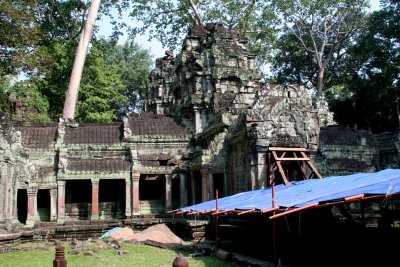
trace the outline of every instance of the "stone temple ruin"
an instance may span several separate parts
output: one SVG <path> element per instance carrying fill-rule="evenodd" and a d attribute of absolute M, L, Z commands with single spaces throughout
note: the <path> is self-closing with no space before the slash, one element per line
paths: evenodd
<path fill-rule="evenodd" d="M 344 126 L 335 125 L 324 98 L 313 104 L 310 96 L 305 88 L 295 85 L 284 86 L 264 83 L 257 75 L 256 57 L 246 47 L 248 41 L 245 35 L 235 30 L 227 29 L 221 24 L 209 24 L 205 27 L 197 25 L 192 28 L 184 42 L 181 53 L 175 56 L 168 52 L 165 57 L 157 59 L 155 67 L 150 76 L 150 82 L 143 112 L 126 117 L 121 123 L 103 124 L 91 123 L 73 124 L 62 121 L 58 123 L 11 123 L 3 115 L 0 120 L 0 223 L 20 222 L 31 228 L 38 220 L 62 223 L 70 221 L 132 218 L 136 216 L 162 214 L 170 210 L 215 198 L 215 191 L 219 191 L 219 197 L 268 186 L 272 183 L 308 178 L 319 173 L 323 176 L 375 171 L 386 168 L 399 168 L 400 136 L 399 131 L 379 134 Z M 291 151 L 307 152 L 309 170 L 305 173 L 300 171 L 302 165 L 294 165 L 292 160 L 273 168 L 268 153 L 273 147 Z"/>

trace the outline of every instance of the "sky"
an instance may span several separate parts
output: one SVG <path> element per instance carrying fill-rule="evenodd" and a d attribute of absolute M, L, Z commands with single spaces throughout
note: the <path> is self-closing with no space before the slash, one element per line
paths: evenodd
<path fill-rule="evenodd" d="M 144 36 L 139 36 L 135 38 L 135 42 L 139 44 L 142 48 L 147 49 L 149 49 L 154 60 L 157 58 L 162 57 L 166 54 L 165 53 L 166 48 L 163 48 L 162 44 L 158 41 L 154 39 L 152 41 L 148 41 L 148 36 L 146 35 L 142 35 Z M 104 19 L 105 20 L 97 21 L 96 23 L 99 27 L 99 36 L 108 37 L 109 37 L 112 31 L 112 27 L 108 20 Z M 379 9 L 379 0 L 370 0 L 371 10 L 375 10 Z M 127 38 L 127 37 L 126 33 L 122 38 L 121 36 L 120 42 L 125 42 Z M 129 21 L 132 19 L 129 19 L 126 15 L 125 21 Z"/>

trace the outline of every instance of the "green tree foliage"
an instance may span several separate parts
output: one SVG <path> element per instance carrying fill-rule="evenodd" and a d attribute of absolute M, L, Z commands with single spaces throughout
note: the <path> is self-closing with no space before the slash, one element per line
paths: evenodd
<path fill-rule="evenodd" d="M 181 45 L 181 41 L 186 35 L 189 29 L 195 24 L 201 24 L 221 22 L 228 28 L 234 28 L 245 32 L 251 40 L 251 45 L 254 52 L 261 56 L 260 59 L 265 58 L 266 52 L 273 43 L 275 31 L 275 25 L 276 17 L 269 5 L 269 1 L 239 0 L 182 0 L 178 1 L 162 0 L 140 0 L 132 2 L 131 16 L 142 24 L 138 26 L 131 27 L 131 32 L 133 35 L 142 34 L 148 32 L 150 39 L 156 38 L 166 47 L 173 50 Z"/>
<path fill-rule="evenodd" d="M 32 112 L 32 116 L 25 116 L 26 120 L 33 121 L 58 120 L 62 113 L 65 96 L 78 43 L 90 2 L 79 0 L 56 1 L 52 0 L 26 1 L 17 1 L 5 0 L 0 2 L 0 75 L 1 79 L 0 102 L 0 109 L 8 114 L 10 118 L 15 118 L 16 110 L 12 108 L 11 101 L 13 95 L 20 97 L 26 107 Z M 84 66 L 89 69 L 84 72 L 82 81 L 83 95 L 79 99 L 80 103 L 79 120 L 83 122 L 94 121 L 98 122 L 102 121 L 107 122 L 117 119 L 119 113 L 139 105 L 140 99 L 146 87 L 150 62 L 150 54 L 133 43 L 126 44 L 122 46 L 116 44 L 119 31 L 113 35 L 115 42 L 102 40 L 96 43 L 89 52 L 89 62 Z M 117 8 L 121 13 L 129 1 L 110 1 L 102 1 L 102 10 L 100 16 L 113 16 L 111 8 Z M 39 97 L 51 104 L 47 110 L 36 111 L 32 97 L 23 97 L 15 92 L 24 92 L 16 88 L 29 88 L 29 94 Z M 21 73 L 25 80 L 24 84 L 13 84 L 11 81 Z M 114 21 L 116 27 L 124 26 L 124 22 L 119 24 Z M 105 107 L 111 110 L 105 113 Z"/>
<path fill-rule="evenodd" d="M 35 47 L 40 36 L 35 16 L 35 5 L 33 1 L 13 0 L 2 0 L 0 3 L 0 77 L 9 74 L 15 74 L 16 70 L 24 65 L 24 60 Z"/>
<path fill-rule="evenodd" d="M 355 121 L 360 127 L 369 128 L 375 132 L 379 132 L 396 129 L 399 125 L 398 117 L 396 109 L 400 99 L 400 2 L 396 0 L 386 0 L 381 2 L 384 5 L 382 9 L 372 13 L 368 20 L 367 28 L 360 35 L 351 51 L 351 62 L 354 62 L 354 67 L 353 78 L 348 85 L 349 89 L 352 94 L 352 106 L 348 109 L 353 109 L 358 115 Z M 342 110 L 336 110 L 339 115 Z"/>
<path fill-rule="evenodd" d="M 13 84 L 9 83 L 3 87 L 5 93 L 0 97 L 2 99 L 1 103 L 7 116 L 11 119 L 17 121 L 49 122 L 50 118 L 48 117 L 49 103 L 46 97 L 41 94 L 37 87 L 37 84 L 31 82 L 28 80 L 26 81 L 20 81 Z"/>
<path fill-rule="evenodd" d="M 122 111 L 126 113 L 135 110 L 141 110 L 143 100 L 146 94 L 150 69 L 152 63 L 152 59 L 149 51 L 141 48 L 139 45 L 131 41 L 127 41 L 121 45 L 112 40 L 101 39 L 97 41 L 97 45 L 104 53 L 105 60 L 108 65 L 114 65 L 121 80 L 125 87 L 123 93 L 128 99 L 126 105 L 122 107 Z"/>
<path fill-rule="evenodd" d="M 82 77 L 80 93 L 78 97 L 78 102 L 76 116 L 76 120 L 83 122 L 112 122 L 117 120 L 118 110 L 127 103 L 127 98 L 123 93 L 125 87 L 122 83 L 120 76 L 117 72 L 116 66 L 107 64 L 104 55 L 105 51 L 103 51 L 97 47 L 96 43 L 91 49 L 91 50 L 87 57 L 83 75 Z"/>
<path fill-rule="evenodd" d="M 353 37 L 358 29 L 363 25 L 363 21 L 365 9 L 368 5 L 368 1 L 364 0 L 298 0 L 280 1 L 273 1 L 273 6 L 283 23 L 281 34 L 277 43 L 277 47 L 276 56 L 274 60 L 274 66 L 277 70 L 277 74 L 280 80 L 299 82 L 305 84 L 309 83 L 316 87 L 316 97 L 321 96 L 325 88 L 338 84 L 338 78 L 342 77 L 341 68 L 345 59 L 345 54 Z"/>

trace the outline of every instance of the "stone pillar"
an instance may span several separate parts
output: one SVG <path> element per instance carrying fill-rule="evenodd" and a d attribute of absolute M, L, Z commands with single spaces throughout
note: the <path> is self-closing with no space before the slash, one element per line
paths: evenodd
<path fill-rule="evenodd" d="M 50 221 L 56 221 L 57 219 L 57 189 L 50 189 Z"/>
<path fill-rule="evenodd" d="M 262 186 L 258 184 L 258 173 L 257 162 L 257 158 L 253 153 L 251 156 L 251 167 L 250 171 L 251 181 L 251 190 L 255 190 L 260 188 Z"/>
<path fill-rule="evenodd" d="M 209 169 L 208 171 L 208 165 L 203 165 L 201 169 L 202 187 L 202 202 L 209 200 L 209 193 L 208 178 Z"/>
<path fill-rule="evenodd" d="M 268 164 L 266 160 L 266 152 L 258 152 L 258 156 L 257 172 L 258 180 L 257 182 L 260 187 L 260 188 L 265 187 L 267 187 L 268 184 L 267 179 L 267 170 Z"/>
<path fill-rule="evenodd" d="M 125 191 L 126 196 L 125 197 L 125 216 L 128 218 L 132 216 L 132 212 L 131 199 L 132 196 L 131 181 L 130 179 L 125 179 L 126 188 Z"/>
<path fill-rule="evenodd" d="M 15 193 L 13 199 L 12 216 L 12 218 L 14 223 L 18 222 L 17 205 L 17 199 L 18 191 L 16 188 Z"/>
<path fill-rule="evenodd" d="M 91 216 L 91 220 L 98 220 L 99 218 L 99 208 L 98 210 L 99 204 L 99 180 L 97 179 L 93 179 L 91 180 L 92 186 L 92 195 Z"/>
<path fill-rule="evenodd" d="M 7 208 L 7 183 L 7 178 L 6 169 L 7 165 L 3 163 L 0 163 L 0 221 L 1 221 L 5 220 L 6 216 L 5 212 Z"/>
<path fill-rule="evenodd" d="M 179 174 L 180 176 L 180 208 L 188 206 L 188 202 L 187 185 L 187 177 L 185 173 L 181 173 Z"/>
<path fill-rule="evenodd" d="M 132 176 L 132 183 L 133 181 L 132 188 L 132 215 L 139 215 L 140 213 L 140 206 L 139 191 L 139 187 L 140 173 L 133 173 Z"/>
<path fill-rule="evenodd" d="M 165 174 L 165 199 L 166 211 L 168 211 L 172 210 L 172 175 L 170 174 Z"/>
<path fill-rule="evenodd" d="M 203 123 L 202 122 L 202 118 L 201 113 L 199 109 L 199 107 L 194 107 L 195 117 L 195 133 L 198 134 L 196 133 L 201 133 L 203 129 L 202 128 Z"/>
<path fill-rule="evenodd" d="M 191 201 L 192 205 L 196 204 L 196 197 L 197 199 L 196 190 L 196 181 L 195 177 L 194 172 L 190 172 L 191 184 L 191 193 L 192 197 Z"/>
<path fill-rule="evenodd" d="M 58 198 L 57 217 L 57 222 L 60 223 L 64 223 L 65 221 L 65 191 L 66 181 L 60 181 L 61 180 L 57 181 L 57 183 L 58 188 L 57 190 Z"/>
<path fill-rule="evenodd" d="M 38 192 L 37 188 L 28 188 L 27 190 L 28 200 L 28 204 L 27 217 L 26 226 L 29 227 L 33 227 L 36 220 L 37 202 L 37 192 Z"/>
<path fill-rule="evenodd" d="M 209 192 L 209 197 L 210 201 L 211 199 L 215 199 L 215 193 L 214 184 L 213 173 L 209 172 L 208 176 Z"/>
<path fill-rule="evenodd" d="M 206 126 L 207 122 L 207 114 L 205 110 L 204 110 L 202 111 L 201 112 L 201 117 L 200 115 L 201 121 L 201 128 L 202 130 L 206 128 L 207 124 Z"/>
<path fill-rule="evenodd" d="M 226 196 L 231 194 L 231 183 L 229 182 L 230 176 L 229 168 L 226 164 L 226 166 L 224 166 L 224 174 L 223 191 L 223 195 Z M 219 196 L 221 195 L 219 192 Z"/>

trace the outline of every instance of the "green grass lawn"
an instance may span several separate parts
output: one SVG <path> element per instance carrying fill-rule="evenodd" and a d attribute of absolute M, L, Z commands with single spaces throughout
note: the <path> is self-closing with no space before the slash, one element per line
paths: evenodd
<path fill-rule="evenodd" d="M 153 267 L 171 267 L 173 261 L 178 254 L 177 251 L 159 248 L 147 245 L 137 244 L 121 243 L 121 246 L 130 252 L 128 254 L 118 255 L 116 250 L 108 246 L 100 249 L 95 247 L 91 248 L 92 251 L 96 251 L 93 256 L 86 256 L 81 253 L 77 255 L 72 255 L 68 254 L 69 249 L 65 242 L 65 257 L 67 261 L 67 267 L 79 267 L 77 266 L 88 267 L 94 266 L 97 267 L 118 267 L 122 266 Z M 30 244 L 32 251 L 14 251 L 0 254 L 0 266 L 5 267 L 25 266 L 36 267 L 52 266 L 55 255 L 55 250 L 53 245 L 48 251 L 35 249 L 34 245 Z M 215 257 L 197 257 L 189 259 L 189 267 L 202 267 L 200 266 L 212 267 L 243 266 L 241 264 L 227 261 L 223 261 Z M 182 254 L 187 256 L 187 252 L 183 251 Z"/>

